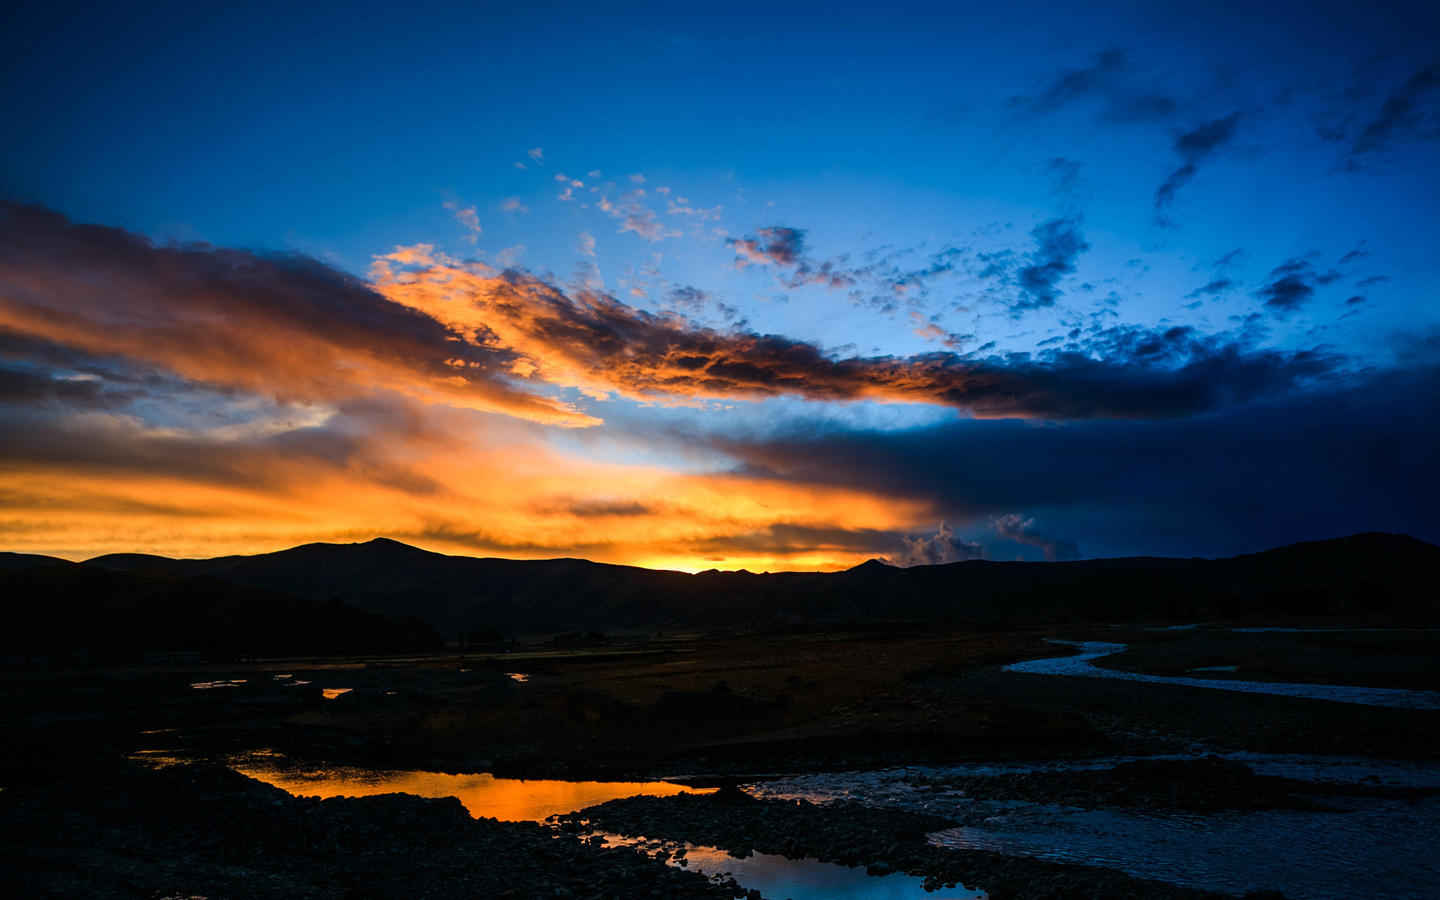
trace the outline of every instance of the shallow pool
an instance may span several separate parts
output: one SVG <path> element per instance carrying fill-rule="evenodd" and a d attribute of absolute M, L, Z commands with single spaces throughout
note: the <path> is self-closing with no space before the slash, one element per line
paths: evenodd
<path fill-rule="evenodd" d="M 684 847 L 684 856 L 671 856 L 669 864 L 683 865 L 690 870 L 713 876 L 729 875 L 744 888 L 758 890 L 766 897 L 793 900 L 985 900 L 987 893 L 959 886 L 926 892 L 923 878 L 897 873 L 875 876 L 862 867 L 850 867 L 809 858 L 793 859 L 778 855 L 754 852 L 740 859 L 719 848 L 677 843 L 667 848 Z M 648 840 L 606 835 L 607 846 L 644 846 Z"/>
<path fill-rule="evenodd" d="M 405 793 L 429 798 L 458 797 L 472 816 L 494 818 L 506 821 L 542 821 L 552 815 L 569 813 L 607 801 L 639 795 L 668 796 L 683 793 L 708 793 L 711 789 L 698 789 L 664 781 L 638 782 L 612 782 L 501 778 L 488 774 L 452 774 L 415 770 L 379 770 L 344 767 L 299 766 L 281 755 L 262 752 L 233 757 L 228 762 L 234 770 L 298 796 L 333 797 L 360 797 L 391 793 Z"/>

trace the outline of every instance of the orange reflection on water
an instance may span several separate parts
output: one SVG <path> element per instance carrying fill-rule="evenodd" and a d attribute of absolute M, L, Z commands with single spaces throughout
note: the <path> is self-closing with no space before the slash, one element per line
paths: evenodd
<path fill-rule="evenodd" d="M 509 779 L 485 774 L 455 775 L 421 771 L 384 771 L 344 768 L 305 771 L 239 761 L 231 764 L 239 772 L 299 796 L 328 798 L 337 796 L 361 797 L 400 792 L 429 798 L 458 797 L 472 816 L 512 821 L 542 821 L 552 815 L 572 812 L 614 799 L 638 795 L 669 796 L 684 793 L 709 793 L 713 789 L 697 789 L 667 782 L 610 782 Z"/>

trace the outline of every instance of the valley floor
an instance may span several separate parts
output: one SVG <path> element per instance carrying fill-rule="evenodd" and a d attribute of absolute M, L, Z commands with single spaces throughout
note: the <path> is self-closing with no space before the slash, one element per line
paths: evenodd
<path fill-rule="evenodd" d="M 1235 666 L 1249 677 L 1324 680 L 1347 670 L 1388 687 L 1433 687 L 1433 632 L 1243 634 L 1217 628 L 1164 631 L 1129 628 L 1053 629 L 938 635 L 915 630 L 754 635 L 669 635 L 404 659 L 297 660 L 59 672 L 5 672 L 0 806 L 8 865 L 34 896 L 192 896 L 726 896 L 735 890 L 630 849 L 602 849 L 591 829 L 675 842 L 812 857 L 929 877 L 933 887 L 958 882 L 997 897 L 1192 897 L 1205 891 L 1131 877 L 1113 869 L 932 845 L 924 836 L 961 823 L 908 810 L 842 807 L 743 794 L 735 786 L 768 775 L 978 762 L 1233 752 L 1325 754 L 1435 764 L 1440 756 L 1440 713 L 1186 687 L 1005 672 L 1005 663 L 1070 652 L 1045 638 L 1114 641 L 1132 648 L 1117 664 L 1191 669 Z M 584 812 L 557 833 L 535 824 L 470 820 L 458 803 L 378 798 L 306 802 L 204 763 L 267 747 L 309 764 L 503 774 L 524 777 L 630 779 L 676 776 L 723 789 L 709 796 L 622 800 Z M 1199 816 L 1265 809 L 1302 810 L 1334 803 L 1323 792 L 1216 763 L 1158 764 L 1097 775 L 1062 773 L 1042 779 L 973 781 L 962 788 L 1001 801 L 1186 811 Z M 200 763 L 152 772 L 125 761 L 139 751 Z M 1369 795 L 1394 799 L 1392 787 L 1374 786 Z"/>

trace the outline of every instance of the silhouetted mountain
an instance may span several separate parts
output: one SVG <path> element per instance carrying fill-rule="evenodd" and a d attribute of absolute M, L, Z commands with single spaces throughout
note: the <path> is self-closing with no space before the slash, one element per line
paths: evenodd
<path fill-rule="evenodd" d="M 443 644 L 436 630 L 419 620 L 374 612 L 302 592 L 277 592 L 186 569 L 185 561 L 133 556 L 123 558 L 136 570 L 73 563 L 48 557 L 0 553 L 0 595 L 7 599 L 7 625 L 0 633 L 0 655 L 23 661 L 29 659 L 115 661 L 140 659 L 161 651 L 196 651 L 217 660 L 255 655 L 320 654 L 433 649 Z"/>
<path fill-rule="evenodd" d="M 844 572 L 752 574 L 711 571 L 694 575 L 569 559 L 528 561 L 441 555 L 382 538 L 359 544 L 310 544 L 270 554 L 187 560 L 119 553 L 76 564 L 44 557 L 0 556 L 0 589 L 25 607 L 51 609 L 62 633 L 101 621 L 100 635 L 131 616 L 151 631 L 142 642 L 149 647 L 189 646 L 221 628 L 230 646 L 295 647 L 298 652 L 376 644 L 388 626 L 398 643 L 424 644 L 427 625 L 451 640 L 475 634 L 678 627 L 760 627 L 891 621 L 922 621 L 974 627 L 1073 622 L 1306 620 L 1408 625 L 1440 623 L 1440 598 L 1431 581 L 1440 567 L 1440 548 L 1402 535 L 1362 534 L 1224 559 L 1128 558 L 1046 563 L 973 561 L 901 569 L 875 559 Z"/>
<path fill-rule="evenodd" d="M 71 565 L 68 561 L 47 556 L 6 552 L 0 552 L 0 571 L 27 569 L 36 566 L 56 566 Z"/>
<path fill-rule="evenodd" d="M 854 567 L 847 571 L 850 573 L 882 573 L 897 568 L 881 559 L 873 558 L 861 564 Z"/>

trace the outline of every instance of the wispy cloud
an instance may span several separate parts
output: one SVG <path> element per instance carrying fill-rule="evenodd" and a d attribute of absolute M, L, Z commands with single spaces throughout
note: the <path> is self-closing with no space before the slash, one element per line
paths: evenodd
<path fill-rule="evenodd" d="M 479 219 L 478 212 L 475 206 L 468 206 L 462 207 L 457 201 L 446 201 L 444 207 L 451 211 L 456 221 L 469 232 L 466 236 L 466 240 L 473 244 L 478 242 L 478 238 L 483 232 Z"/>
<path fill-rule="evenodd" d="M 1043 534 L 1037 531 L 1035 519 L 1016 513 L 1010 513 L 996 518 L 993 523 L 996 534 L 1002 538 L 1018 543 L 1039 548 L 1047 561 L 1069 560 L 1079 558 L 1079 548 L 1073 541 Z"/>
<path fill-rule="evenodd" d="M 1228 277 L 1221 277 L 1212 280 L 1186 294 L 1186 298 L 1192 299 L 1207 296 L 1213 297 L 1228 292 L 1237 286 L 1237 281 Z"/>
<path fill-rule="evenodd" d="M 1156 191 L 1154 202 L 1157 211 L 1162 211 L 1171 206 L 1179 189 L 1190 182 L 1196 175 L 1200 162 L 1212 156 L 1218 148 L 1228 143 L 1234 136 L 1240 117 L 1238 112 L 1228 116 L 1213 120 L 1178 136 L 1174 143 L 1174 150 L 1185 162 L 1172 172 Z"/>
<path fill-rule="evenodd" d="M 1440 139 L 1440 121 L 1435 110 L 1425 105 L 1440 91 L 1440 62 L 1435 62 L 1417 71 L 1390 94 L 1377 114 L 1362 130 L 1351 147 L 1350 156 L 1352 164 L 1359 157 L 1387 150 L 1395 140 L 1405 138 Z"/>
<path fill-rule="evenodd" d="M 653 243 L 669 238 L 680 237 L 682 232 L 666 228 L 658 219 L 654 211 L 644 203 L 645 192 L 643 188 L 637 188 L 621 196 L 615 203 L 607 197 L 602 197 L 597 205 L 603 212 L 620 221 L 619 233 L 629 232 Z"/>
<path fill-rule="evenodd" d="M 1110 49 L 1099 54 L 1091 65 L 1068 69 L 1060 73 L 1036 95 L 1012 97 L 1010 107 L 1035 115 L 1049 114 L 1090 101 L 1099 101 L 1099 117 L 1106 121 L 1118 123 L 1135 123 L 1165 120 L 1178 110 L 1178 102 L 1168 95 L 1156 93 L 1148 86 L 1148 80 L 1133 69 L 1127 53 L 1119 49 Z"/>

